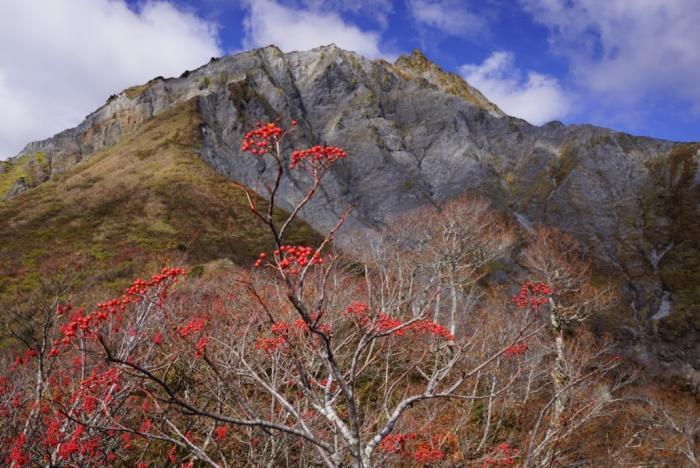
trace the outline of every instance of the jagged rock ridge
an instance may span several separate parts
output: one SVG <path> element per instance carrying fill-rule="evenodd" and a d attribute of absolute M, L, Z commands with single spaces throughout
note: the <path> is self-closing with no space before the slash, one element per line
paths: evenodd
<path fill-rule="evenodd" d="M 482 193 L 513 214 L 524 226 L 537 221 L 570 231 L 592 249 L 603 275 L 616 278 L 641 328 L 654 315 L 658 320 L 656 354 L 668 362 L 680 358 L 700 369 L 697 335 L 700 330 L 700 222 L 700 146 L 639 137 L 586 125 L 565 126 L 555 121 L 540 127 L 507 115 L 457 76 L 443 72 L 418 51 L 391 64 L 383 60 L 371 61 L 333 46 L 285 54 L 273 46 L 211 61 L 205 66 L 174 79 L 157 78 L 144 85 L 131 88 L 113 97 L 77 127 L 43 141 L 29 144 L 18 157 L 32 159 L 36 153 L 47 159 L 48 176 L 54 176 L 112 145 L 159 113 L 194 98 L 201 117 L 202 146 L 197 151 L 218 172 L 255 188 L 266 175 L 264 164 L 239 151 L 242 134 L 255 123 L 284 115 L 301 121 L 289 145 L 300 146 L 325 142 L 343 146 L 352 157 L 335 166 L 319 198 L 303 212 L 303 217 L 320 231 L 329 228 L 345 205 L 356 205 L 348 229 L 368 230 L 378 226 L 390 215 L 472 191 Z M 293 180 L 282 187 L 282 200 L 295 200 L 303 180 Z M 631 326 L 629 333 L 636 336 L 641 331 Z"/>

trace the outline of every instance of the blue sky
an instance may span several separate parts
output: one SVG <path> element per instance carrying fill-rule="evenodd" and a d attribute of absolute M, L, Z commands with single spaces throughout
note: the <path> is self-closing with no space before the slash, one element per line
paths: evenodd
<path fill-rule="evenodd" d="M 27 0 L 0 3 L 0 122 L 0 159 L 13 155 L 29 140 L 44 138 L 79 123 L 85 115 L 103 103 L 108 95 L 158 75 L 173 76 L 207 62 L 211 57 L 275 43 L 284 50 L 308 49 L 331 42 L 371 58 L 393 59 L 418 47 L 445 69 L 461 75 L 505 111 L 538 125 L 556 119 L 568 123 L 591 123 L 641 135 L 683 141 L 700 141 L 700 10 L 699 0 L 205 0 Z"/>

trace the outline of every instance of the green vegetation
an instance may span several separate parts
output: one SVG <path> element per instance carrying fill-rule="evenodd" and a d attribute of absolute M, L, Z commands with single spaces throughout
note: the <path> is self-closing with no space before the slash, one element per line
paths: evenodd
<path fill-rule="evenodd" d="M 164 81 L 163 76 L 158 76 L 143 84 L 134 86 L 127 88 L 124 92 L 129 99 L 134 99 L 140 97 L 148 89 L 154 84 L 160 81 Z M 117 96 L 112 95 L 107 102 L 109 102 Z"/>
<path fill-rule="evenodd" d="M 199 128 L 201 121 L 194 99 L 154 118 L 116 145 L 100 152 L 59 177 L 48 181 L 19 197 L 0 204 L 0 298 L 7 299 L 37 287 L 41 278 L 48 278 L 64 269 L 79 266 L 82 281 L 92 281 L 108 287 L 120 288 L 145 268 L 182 260 L 191 264 L 203 264 L 219 258 L 227 258 L 239 264 L 252 263 L 258 253 L 271 245 L 270 237 L 250 212 L 244 194 L 226 178 L 214 172 L 194 151 L 200 143 Z M 289 239 L 290 243 L 316 240 L 316 234 L 304 223 L 296 223 Z M 0 184 L 8 177 L 14 182 L 24 166 L 14 163 L 9 172 L 0 174 Z"/>
<path fill-rule="evenodd" d="M 201 90 L 207 89 L 211 86 L 211 81 L 209 77 L 205 76 L 199 80 L 198 89 Z"/>
<path fill-rule="evenodd" d="M 41 152 L 36 152 L 23 155 L 19 158 L 15 160 L 0 162 L 2 169 L 0 173 L 0 200 L 2 200 L 15 184 L 18 180 L 22 178 L 28 186 L 35 186 L 44 178 L 48 171 L 48 162 L 45 153 Z"/>
<path fill-rule="evenodd" d="M 128 88 L 124 91 L 126 95 L 129 99 L 134 99 L 142 95 L 144 92 L 149 86 L 150 81 L 149 83 L 143 84 L 144 85 L 139 85 Z"/>
<path fill-rule="evenodd" d="M 534 155 L 528 155 L 526 160 L 522 160 L 512 171 L 505 174 L 505 183 L 512 197 L 519 200 L 526 206 L 533 202 L 542 203 L 564 182 L 569 175 L 578 165 L 578 159 L 575 153 L 575 145 L 573 141 L 568 141 L 561 149 L 559 157 L 544 161 L 538 161 Z M 544 168 L 533 177 L 527 177 L 525 171 L 529 170 L 534 165 Z"/>
<path fill-rule="evenodd" d="M 5 161 L 7 162 L 1 162 L 3 170 L 0 174 L 0 199 L 4 197 L 11 189 L 17 181 L 18 179 L 26 177 L 24 165 L 17 162 Z"/>
<path fill-rule="evenodd" d="M 553 172 L 553 177 L 557 186 L 561 185 L 569 174 L 573 171 L 578 163 L 577 157 L 574 153 L 574 145 L 573 141 L 570 141 L 565 144 L 561 150 L 558 161 L 558 165 Z"/>
<path fill-rule="evenodd" d="M 264 107 L 267 115 L 272 116 L 278 115 L 277 113 L 265 96 L 259 94 L 244 80 L 228 82 L 229 99 L 241 116 L 242 116 L 241 123 L 246 126 L 251 126 L 254 122 L 248 122 L 245 116 L 245 112 L 252 100 Z"/>
<path fill-rule="evenodd" d="M 411 79 L 427 75 L 431 76 L 431 81 L 444 92 L 457 96 L 478 107 L 488 110 L 500 111 L 494 104 L 489 101 L 477 90 L 473 88 L 459 76 L 453 73 L 446 72 L 437 65 L 430 61 L 425 56 L 420 50 L 416 49 L 410 56 L 402 56 L 398 59 L 394 68 L 397 73 L 405 79 Z"/>

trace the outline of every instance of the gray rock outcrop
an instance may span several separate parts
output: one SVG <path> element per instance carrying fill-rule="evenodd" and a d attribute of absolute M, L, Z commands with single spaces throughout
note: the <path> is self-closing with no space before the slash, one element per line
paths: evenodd
<path fill-rule="evenodd" d="M 266 176 L 264 162 L 240 151 L 241 136 L 256 123 L 281 116 L 301 122 L 289 140 L 290 147 L 327 143 L 344 147 L 351 157 L 334 166 L 319 197 L 301 213 L 305 219 L 321 231 L 329 229 L 347 204 L 356 206 L 347 229 L 370 230 L 380 226 L 387 216 L 472 191 L 484 194 L 523 223 L 544 223 L 571 232 L 592 250 L 602 275 L 616 279 L 630 305 L 630 318 L 642 335 L 649 319 L 661 309 L 665 310 L 650 346 L 700 369 L 700 169 L 700 146 L 634 136 L 588 125 L 564 125 L 555 121 L 539 127 L 507 115 L 457 76 L 443 72 L 417 51 L 391 64 L 382 60 L 371 61 L 332 46 L 285 54 L 273 46 L 209 61 L 207 65 L 172 79 L 158 78 L 114 96 L 77 127 L 40 142 L 29 143 L 20 155 L 41 152 L 49 158 L 52 177 L 116 142 L 155 115 L 189 99 L 196 99 L 203 119 L 201 156 L 216 170 L 255 189 Z M 281 188 L 283 203 L 291 204 L 299 197 L 306 181 L 294 177 Z"/>

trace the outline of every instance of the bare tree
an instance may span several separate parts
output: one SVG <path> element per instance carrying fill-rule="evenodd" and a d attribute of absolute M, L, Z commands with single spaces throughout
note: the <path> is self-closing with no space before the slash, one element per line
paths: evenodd
<path fill-rule="evenodd" d="M 318 146 L 284 155 L 286 131 L 274 123 L 261 125 L 246 135 L 242 149 L 270 163 L 263 187 L 271 203 L 264 206 L 243 186 L 251 211 L 269 231 L 275 247 L 259 254 L 253 267 L 185 282 L 183 269 L 170 267 L 135 282 L 121 295 L 85 308 L 70 307 L 59 293 L 43 304 L 29 304 L 11 329 L 14 355 L 2 354 L 6 370 L 0 376 L 0 458 L 10 465 L 42 464 L 46 466 L 162 463 L 224 467 L 243 465 L 242 458 L 252 466 L 379 466 L 405 464 L 554 466 L 580 459 L 581 432 L 596 427 L 614 403 L 621 402 L 620 390 L 631 378 L 629 374 L 613 372 L 620 361 L 610 355 L 612 343 L 586 330 L 587 318 L 612 304 L 614 297 L 604 288 L 593 287 L 591 268 L 574 239 L 551 229 L 537 228 L 523 251 L 521 264 L 533 275 L 514 297 L 511 285 L 486 285 L 484 279 L 493 263 L 509 253 L 515 239 L 512 225 L 481 199 L 466 198 L 407 214 L 405 219 L 393 221 L 387 232 L 370 242 L 359 244 L 351 259 L 332 249 L 332 241 L 349 213 L 345 211 L 327 235 L 315 245 L 289 245 L 287 228 L 313 197 L 331 166 L 347 156 L 339 147 Z M 635 413 L 629 447 L 613 448 L 617 456 L 637 460 L 634 442 L 661 437 L 678 445 L 677 453 L 694 462 L 697 429 L 676 410 L 643 408 Z M 286 217 L 275 211 L 281 180 L 293 170 L 305 191 Z"/>
<path fill-rule="evenodd" d="M 406 214 L 389 223 L 386 233 L 381 237 L 386 247 L 393 248 L 402 258 L 407 257 L 413 262 L 413 270 L 421 270 L 424 283 L 426 274 L 432 276 L 429 280 L 442 288 L 433 317 L 434 321 L 441 321 L 440 310 L 440 298 L 447 295 L 447 322 L 450 333 L 458 335 L 457 325 L 479 301 L 481 293 L 477 285 L 487 271 L 490 263 L 508 256 L 515 239 L 514 227 L 484 199 L 474 196 L 464 196 L 437 206 L 426 206 Z M 418 276 L 414 271 L 412 277 Z"/>
<path fill-rule="evenodd" d="M 407 289 L 400 262 L 394 270 L 379 274 L 370 264 L 361 275 L 329 249 L 334 236 L 347 217 L 347 212 L 316 247 L 285 244 L 286 229 L 316 192 L 326 171 L 346 153 L 336 147 L 320 146 L 292 152 L 288 169 L 302 172 L 309 188 L 285 220 L 277 220 L 275 208 L 280 182 L 287 170 L 281 146 L 287 133 L 275 124 L 266 124 L 247 133 L 242 149 L 272 161 L 273 176 L 266 188 L 270 204 L 262 211 L 244 186 L 253 213 L 267 226 L 276 244 L 273 252 L 260 252 L 255 272 L 243 272 L 225 287 L 173 288 L 184 270 L 165 269 L 149 279 L 138 279 L 123 295 L 95 305 L 90 311 L 59 306 L 60 325 L 49 327 L 54 338 L 45 352 L 58 371 L 36 408 L 44 416 L 46 430 L 29 438 L 13 430 L 3 442 L 13 464 L 42 459 L 48 464 L 67 463 L 82 464 L 163 457 L 173 462 L 201 462 L 213 466 L 228 466 L 232 448 L 248 445 L 248 457 L 268 466 L 283 463 L 372 466 L 375 459 L 393 453 L 397 440 L 412 440 L 410 455 L 415 461 L 436 462 L 445 456 L 437 445 L 445 441 L 420 432 L 409 435 L 396 432 L 408 414 L 435 415 L 430 406 L 446 401 L 465 402 L 477 399 L 493 399 L 510 386 L 520 372 L 519 366 L 503 366 L 503 376 L 482 390 L 468 383 L 504 362 L 509 350 L 540 332 L 533 315 L 526 314 L 488 347 L 473 335 L 458 336 L 430 318 L 444 285 L 423 283 Z M 466 249 L 475 248 L 455 224 L 445 220 L 441 233 L 446 256 L 454 256 L 450 287 L 457 288 L 457 273 L 478 267 L 460 267 Z M 472 252 L 469 258 L 488 257 L 491 253 Z"/>
<path fill-rule="evenodd" d="M 548 313 L 549 333 L 540 338 L 551 337 L 553 361 L 550 368 L 552 388 L 552 397 L 542 409 L 534 427 L 525 464 L 536 463 L 546 466 L 553 464 L 564 439 L 601 414 L 606 405 L 611 402 L 613 393 L 627 381 L 614 382 L 610 388 L 596 387 L 609 372 L 617 366 L 617 361 L 604 358 L 612 352 L 612 345 L 598 344 L 581 325 L 594 313 L 603 311 L 613 303 L 614 298 L 609 288 L 596 288 L 591 283 L 591 263 L 585 257 L 580 244 L 571 236 L 554 229 L 539 226 L 535 228 L 529 244 L 522 252 L 523 265 L 541 282 L 523 284 L 518 301 L 523 301 L 531 291 L 547 292 L 546 304 Z M 548 419 L 547 428 L 541 439 L 538 434 L 546 415 Z"/>

